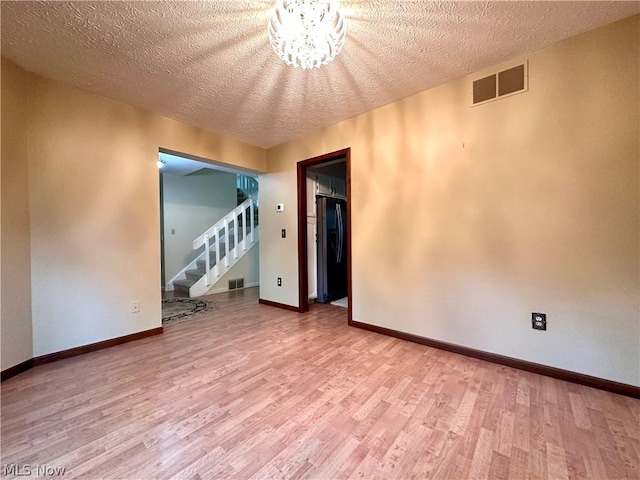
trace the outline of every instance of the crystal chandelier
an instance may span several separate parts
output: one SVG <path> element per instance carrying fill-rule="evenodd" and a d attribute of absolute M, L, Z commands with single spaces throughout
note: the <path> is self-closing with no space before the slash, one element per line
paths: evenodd
<path fill-rule="evenodd" d="M 310 69 L 328 64 L 339 54 L 345 42 L 346 28 L 346 22 L 338 7 L 337 0 L 277 0 L 275 8 L 269 20 L 268 28 L 271 45 L 279 57 L 288 65 Z"/>

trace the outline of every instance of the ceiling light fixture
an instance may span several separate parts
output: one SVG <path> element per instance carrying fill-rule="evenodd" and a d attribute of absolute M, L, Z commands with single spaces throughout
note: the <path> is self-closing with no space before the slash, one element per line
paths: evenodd
<path fill-rule="evenodd" d="M 310 69 L 328 64 L 338 55 L 344 46 L 346 33 L 346 21 L 339 9 L 337 0 L 277 0 L 275 7 L 268 24 L 269 38 L 272 46 L 277 55 L 288 65 L 305 69 Z"/>

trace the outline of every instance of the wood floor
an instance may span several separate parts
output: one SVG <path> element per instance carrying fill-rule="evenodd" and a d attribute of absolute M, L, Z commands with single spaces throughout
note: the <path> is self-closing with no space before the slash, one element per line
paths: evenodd
<path fill-rule="evenodd" d="M 220 308 L 208 316 L 167 327 L 162 335 L 38 367 L 1 384 L 2 461 L 7 479 L 18 475 L 6 472 L 6 464 L 66 467 L 64 478 L 152 479 L 157 478 L 222 479 L 226 478 L 401 479 L 573 479 L 640 478 L 640 401 L 347 327 L 345 308 L 314 304 L 306 315 L 257 304 L 256 288 L 217 297 Z"/>

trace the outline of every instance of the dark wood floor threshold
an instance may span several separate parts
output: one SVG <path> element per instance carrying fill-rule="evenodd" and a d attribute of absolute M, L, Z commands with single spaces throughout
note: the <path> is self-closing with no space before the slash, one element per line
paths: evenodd
<path fill-rule="evenodd" d="M 640 387 L 604 379 L 566 370 L 488 352 L 432 339 L 383 327 L 368 324 L 352 320 L 349 325 L 358 328 L 447 351 L 534 373 L 590 387 L 595 388 L 630 397 L 640 399 Z"/>
<path fill-rule="evenodd" d="M 45 364 L 99 350 L 126 343 L 156 335 L 163 333 L 163 326 L 152 329 L 102 341 L 91 344 L 73 348 L 33 358 L 1 372 L 1 381 L 3 382 L 36 366 Z"/>
<path fill-rule="evenodd" d="M 300 313 L 302 313 L 302 309 L 298 307 L 296 307 L 289 305 L 271 301 L 260 298 L 259 301 L 258 299 L 259 304 L 265 305 L 277 308 L 283 309 Z"/>

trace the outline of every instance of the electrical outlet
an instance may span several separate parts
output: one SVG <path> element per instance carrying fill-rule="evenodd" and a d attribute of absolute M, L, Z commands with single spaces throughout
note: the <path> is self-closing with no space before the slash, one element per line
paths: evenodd
<path fill-rule="evenodd" d="M 532 328 L 538 330 L 546 330 L 547 328 L 546 314 L 542 313 L 532 313 Z"/>
<path fill-rule="evenodd" d="M 138 301 L 133 301 L 131 305 L 131 313 L 136 313 L 140 312 L 140 302 Z"/>
<path fill-rule="evenodd" d="M 277 277 L 277 286 L 282 286 L 282 279 L 281 277 Z"/>

